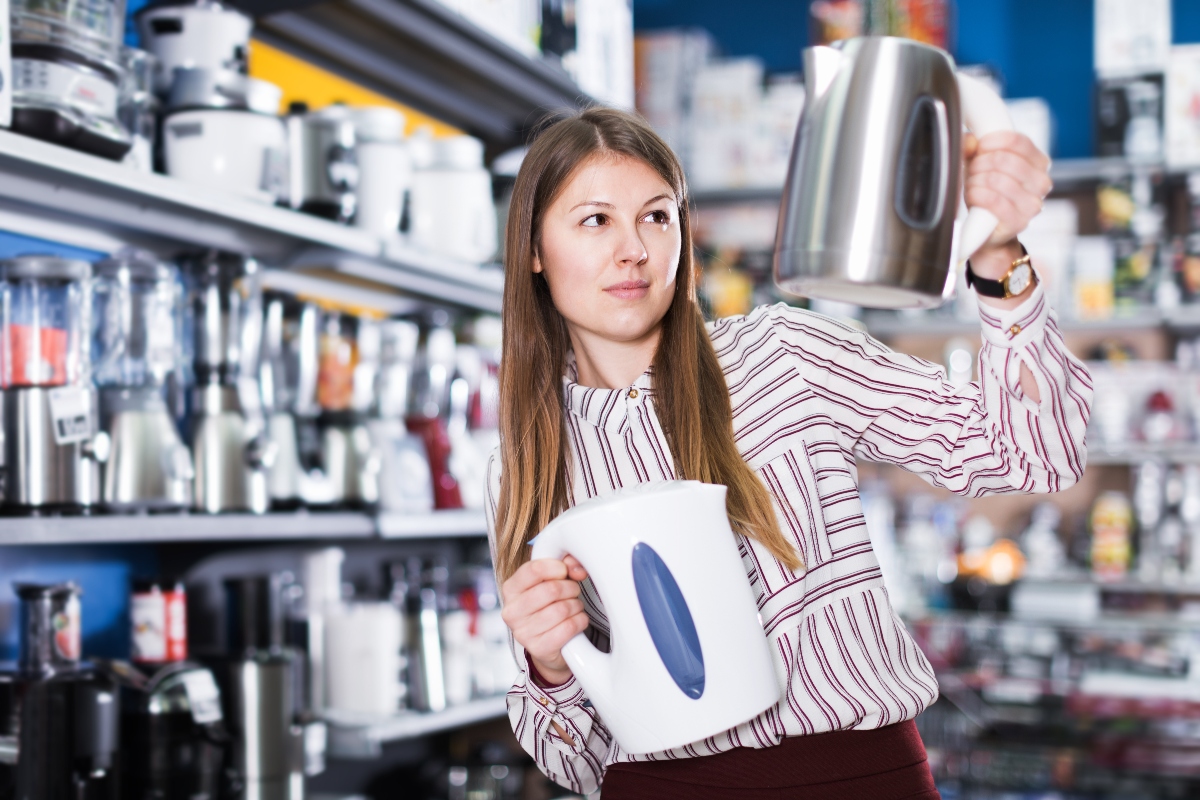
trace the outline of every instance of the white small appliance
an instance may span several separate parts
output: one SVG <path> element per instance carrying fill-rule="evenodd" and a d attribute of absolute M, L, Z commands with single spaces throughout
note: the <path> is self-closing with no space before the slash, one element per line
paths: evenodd
<path fill-rule="evenodd" d="M 219 110 L 194 110 L 172 114 L 164 123 L 164 148 L 168 174 L 183 180 L 226 190 L 253 199 L 271 203 L 275 202 L 278 172 L 273 165 L 279 164 L 286 143 L 282 124 L 278 118 L 247 111 Z"/>
<path fill-rule="evenodd" d="M 412 169 L 409 151 L 403 140 L 405 119 L 403 114 L 388 107 L 368 107 L 354 110 L 359 174 L 357 194 L 357 206 L 354 219 L 355 226 L 382 236 L 398 235 L 407 194 L 411 183 Z"/>
<path fill-rule="evenodd" d="M 470 136 L 452 136 L 433 140 L 426 160 L 415 158 L 410 203 L 410 237 L 414 244 L 427 250 L 465 261 L 478 263 L 493 260 L 497 247 L 496 211 L 493 199 L 491 175 L 483 164 L 483 143 Z"/>
<path fill-rule="evenodd" d="M 143 46 L 158 58 L 158 67 L 155 74 L 155 88 L 161 95 L 170 90 L 176 68 L 205 68 L 215 70 L 230 70 L 244 74 L 247 70 L 249 44 L 253 23 L 250 17 L 235 9 L 214 0 L 197 0 L 191 3 L 166 2 L 154 3 L 135 14 Z"/>
<path fill-rule="evenodd" d="M 558 516 L 532 542 L 532 558 L 560 558 L 570 553 L 586 568 L 603 602 L 611 628 L 611 653 L 600 652 L 582 633 L 563 646 L 563 657 L 623 749 L 634 754 L 657 752 L 689 744 L 733 728 L 778 703 L 781 691 L 755 601 L 726 512 L 726 487 L 692 481 L 673 481 L 634 486 L 580 504 Z"/>

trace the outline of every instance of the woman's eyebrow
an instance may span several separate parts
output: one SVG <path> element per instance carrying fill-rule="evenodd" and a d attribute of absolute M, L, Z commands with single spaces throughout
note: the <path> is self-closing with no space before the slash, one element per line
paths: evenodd
<path fill-rule="evenodd" d="M 570 209 L 572 211 L 583 206 L 596 206 L 606 208 L 616 208 L 612 204 L 596 200 L 588 200 L 580 203 Z"/>
<path fill-rule="evenodd" d="M 664 199 L 673 200 L 673 195 L 668 194 L 664 193 L 665 194 L 660 194 L 646 201 L 643 205 L 643 207 L 647 206 Z"/>

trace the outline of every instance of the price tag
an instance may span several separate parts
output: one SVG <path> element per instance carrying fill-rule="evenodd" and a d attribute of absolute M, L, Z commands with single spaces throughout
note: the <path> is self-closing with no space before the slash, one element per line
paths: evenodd
<path fill-rule="evenodd" d="M 195 723 L 202 725 L 220 721 L 222 717 L 219 691 L 211 673 L 207 671 L 197 670 L 185 673 L 182 677 Z"/>
<path fill-rule="evenodd" d="M 77 443 L 89 439 L 93 434 L 88 392 L 81 387 L 70 386 L 51 389 L 48 394 L 50 410 L 56 444 L 61 445 Z"/>

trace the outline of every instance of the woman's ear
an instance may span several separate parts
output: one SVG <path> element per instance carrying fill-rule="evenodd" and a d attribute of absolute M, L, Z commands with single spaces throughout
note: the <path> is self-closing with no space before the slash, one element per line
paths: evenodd
<path fill-rule="evenodd" d="M 538 274 L 543 272 L 543 268 L 541 264 L 537 248 L 534 248 L 532 262 L 532 273 Z"/>

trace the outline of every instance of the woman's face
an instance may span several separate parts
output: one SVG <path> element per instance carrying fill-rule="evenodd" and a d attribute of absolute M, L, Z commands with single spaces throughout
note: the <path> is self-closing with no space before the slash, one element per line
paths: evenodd
<path fill-rule="evenodd" d="M 577 344 L 607 342 L 635 343 L 658 335 L 660 324 L 672 301 L 681 248 L 678 200 L 669 184 L 644 162 L 626 157 L 600 154 L 584 162 L 541 218 L 540 243 L 535 255 L 534 270 L 545 275 L 555 306 L 565 319 L 573 341 Z"/>

